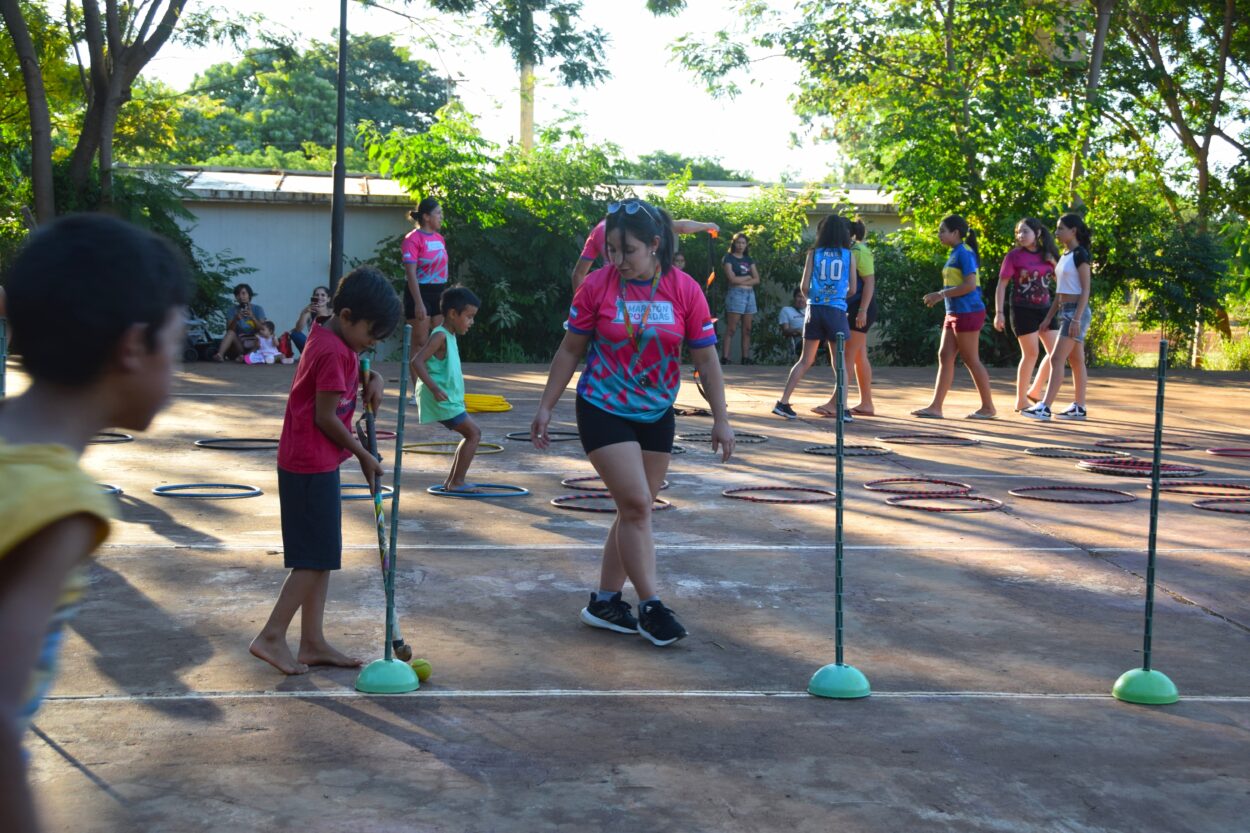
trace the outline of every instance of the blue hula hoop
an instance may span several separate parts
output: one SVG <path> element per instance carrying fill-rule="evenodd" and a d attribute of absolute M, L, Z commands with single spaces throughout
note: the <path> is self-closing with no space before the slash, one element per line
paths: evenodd
<path fill-rule="evenodd" d="M 521 487 L 506 484 L 486 483 L 468 483 L 467 487 L 492 490 L 485 492 L 476 493 L 449 491 L 442 486 L 436 485 L 428 488 L 427 493 L 441 497 L 449 497 L 465 499 L 484 499 L 517 497 L 529 495 L 529 491 Z"/>

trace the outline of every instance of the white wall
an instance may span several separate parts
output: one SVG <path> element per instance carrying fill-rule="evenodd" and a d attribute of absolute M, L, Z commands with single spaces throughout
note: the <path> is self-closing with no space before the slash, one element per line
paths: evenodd
<path fill-rule="evenodd" d="M 189 233 L 197 245 L 209 252 L 230 252 L 258 271 L 238 279 L 251 285 L 257 293 L 256 301 L 276 324 L 279 333 L 293 327 L 301 309 L 307 305 L 312 287 L 328 284 L 330 213 L 328 204 L 281 202 L 271 203 L 188 201 L 186 205 L 196 216 Z M 345 251 L 348 261 L 372 259 L 379 240 L 412 229 L 404 206 L 370 206 L 347 204 L 345 218 Z M 392 257 L 397 263 L 401 255 L 397 248 Z"/>

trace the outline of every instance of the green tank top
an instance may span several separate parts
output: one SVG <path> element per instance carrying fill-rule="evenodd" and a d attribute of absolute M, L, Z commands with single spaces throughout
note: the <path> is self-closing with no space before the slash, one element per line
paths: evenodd
<path fill-rule="evenodd" d="M 446 340 L 446 355 L 442 360 L 432 355 L 426 362 L 427 371 L 433 381 L 448 397 L 447 401 L 441 402 L 436 400 L 431 390 L 423 383 L 418 384 L 420 423 L 430 423 L 455 418 L 466 411 L 464 400 L 464 384 L 456 336 L 441 325 L 431 331 L 431 337 L 437 333 L 444 333 Z"/>

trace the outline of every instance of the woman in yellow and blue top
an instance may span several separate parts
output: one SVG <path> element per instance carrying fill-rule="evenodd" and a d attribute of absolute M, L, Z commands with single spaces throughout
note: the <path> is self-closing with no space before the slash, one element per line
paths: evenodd
<path fill-rule="evenodd" d="M 953 384 L 957 353 L 969 371 L 981 399 L 981 408 L 966 415 L 968 419 L 996 419 L 988 372 L 979 357 L 979 337 L 986 318 L 986 309 L 978 284 L 979 254 L 976 237 L 965 219 L 958 215 L 950 215 L 943 220 L 938 229 L 939 241 L 952 250 L 942 272 L 944 288 L 939 291 L 927 293 L 922 300 L 930 307 L 943 300 L 946 309 L 939 352 L 939 368 L 931 402 L 923 408 L 911 412 L 915 417 L 941 419 L 944 400 Z"/>

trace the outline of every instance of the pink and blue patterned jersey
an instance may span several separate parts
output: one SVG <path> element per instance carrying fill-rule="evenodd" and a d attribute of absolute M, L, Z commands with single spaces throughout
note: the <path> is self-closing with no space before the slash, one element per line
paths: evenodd
<path fill-rule="evenodd" d="M 401 247 L 403 264 L 412 263 L 416 265 L 418 284 L 442 284 L 448 281 L 448 260 L 444 238 L 436 232 L 428 232 L 421 229 L 415 229 L 405 237 Z"/>
<path fill-rule="evenodd" d="M 591 273 L 577 291 L 568 317 L 569 332 L 592 336 L 587 358 L 577 386 L 578 395 L 602 410 L 639 422 L 653 422 L 661 418 L 674 403 L 680 384 L 682 343 L 694 349 L 716 345 L 717 339 L 708 304 L 696 280 L 674 267 L 663 275 L 653 295 L 651 280 L 626 282 L 622 304 L 621 278 L 615 266 L 608 265 Z M 627 307 L 638 346 L 630 336 L 623 315 Z"/>

